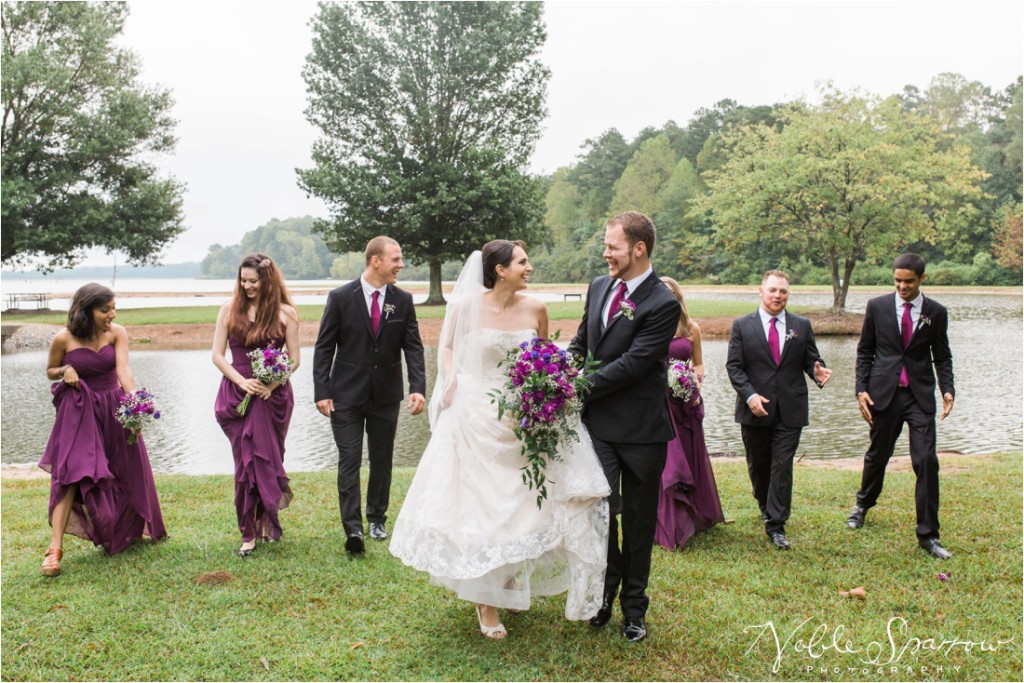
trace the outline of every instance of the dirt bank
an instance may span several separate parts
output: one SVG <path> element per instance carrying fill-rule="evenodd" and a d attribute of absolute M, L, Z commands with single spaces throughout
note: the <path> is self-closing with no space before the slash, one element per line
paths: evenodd
<path fill-rule="evenodd" d="M 192 324 L 173 324 L 129 325 L 127 329 L 133 348 L 164 349 L 196 349 L 209 347 L 213 337 L 214 323 L 196 323 Z M 816 336 L 839 335 L 859 335 L 863 317 L 859 315 L 848 315 L 838 319 L 826 314 L 810 316 Z M 700 319 L 702 335 L 711 338 L 728 337 L 733 319 L 729 317 Z M 440 334 L 442 321 L 438 319 L 421 319 L 419 323 L 421 336 L 425 345 L 432 346 L 437 344 Z M 550 335 L 559 329 L 561 340 L 569 340 L 578 328 L 579 320 L 553 320 L 550 326 Z M 305 347 L 315 343 L 320 321 L 312 320 L 300 323 L 300 341 Z"/>

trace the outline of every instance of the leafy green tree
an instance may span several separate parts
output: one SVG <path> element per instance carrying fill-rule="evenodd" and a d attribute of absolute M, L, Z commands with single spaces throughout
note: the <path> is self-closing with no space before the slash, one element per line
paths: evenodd
<path fill-rule="evenodd" d="M 702 270 L 705 241 L 699 231 L 699 224 L 704 222 L 703 217 L 691 216 L 692 201 L 702 193 L 703 186 L 693 165 L 687 158 L 681 158 L 673 170 L 672 174 L 659 191 L 656 199 L 657 209 L 653 215 L 658 232 L 658 242 L 653 256 L 654 266 L 660 272 L 681 279 L 698 274 Z"/>
<path fill-rule="evenodd" d="M 645 140 L 634 153 L 622 174 L 614 186 L 614 194 L 608 213 L 612 215 L 629 210 L 641 211 L 649 215 L 655 214 L 659 209 L 657 197 L 659 191 L 672 174 L 676 164 L 676 158 L 667 135 L 661 134 Z"/>
<path fill-rule="evenodd" d="M 986 174 L 970 163 L 968 148 L 948 145 L 937 124 L 929 117 L 905 111 L 896 96 L 883 100 L 825 90 L 821 106 L 793 105 L 782 115 L 783 130 L 766 125 L 745 127 L 725 136 L 730 158 L 721 169 L 704 174 L 710 193 L 695 200 L 695 211 L 710 213 L 721 241 L 728 247 L 785 244 L 828 266 L 831 272 L 834 312 L 843 312 L 853 268 L 867 259 L 886 257 L 911 241 L 934 239 L 940 229 L 954 230 L 968 222 L 974 213 L 971 202 L 982 195 L 978 186 Z"/>
<path fill-rule="evenodd" d="M 523 173 L 541 130 L 549 71 L 538 58 L 546 36 L 540 3 L 430 2 L 359 2 L 355 3 L 322 3 L 312 22 L 315 39 L 303 73 L 310 94 L 306 116 L 322 135 L 312 148 L 314 168 L 297 171 L 301 188 L 327 201 L 333 217 L 316 225 L 329 246 L 338 253 L 361 250 L 372 236 L 385 233 L 398 240 L 411 263 L 430 263 L 430 303 L 444 302 L 441 290 L 442 265 L 446 260 L 459 259 L 488 240 L 499 236 L 533 241 L 541 235 L 544 206 L 539 182 Z"/>
<path fill-rule="evenodd" d="M 124 252 L 132 264 L 154 262 L 162 248 L 182 232 L 181 185 L 173 179 L 161 179 L 151 161 L 154 154 L 171 152 L 175 146 L 170 92 L 140 84 L 138 57 L 117 45 L 129 8 L 124 2 L 3 2 L 2 7 L 3 58 L 2 81 L 2 233 L 0 251 L 4 264 L 23 265 L 42 259 L 44 270 L 73 266 L 89 246 Z"/>
<path fill-rule="evenodd" d="M 619 131 L 613 128 L 606 131 L 597 139 L 588 139 L 580 146 L 585 152 L 580 156 L 577 164 L 571 168 L 566 179 L 578 187 L 582 197 L 584 214 L 595 230 L 599 224 L 602 231 L 613 196 L 615 184 L 627 166 L 633 151 Z"/>
<path fill-rule="evenodd" d="M 289 279 L 317 279 L 330 277 L 334 256 L 327 248 L 320 236 L 311 232 L 316 219 L 310 216 L 281 220 L 275 219 L 244 234 L 239 244 L 226 247 L 218 244 L 211 246 L 200 267 L 201 274 L 206 277 L 229 278 L 235 277 L 239 263 L 244 256 L 251 253 L 266 253 L 274 259 L 282 273 Z"/>
<path fill-rule="evenodd" d="M 1001 210 L 993 244 L 993 254 L 1000 266 L 1016 272 L 1019 276 L 1024 258 L 1024 223 L 1022 223 L 1022 203 L 1007 204 Z"/>

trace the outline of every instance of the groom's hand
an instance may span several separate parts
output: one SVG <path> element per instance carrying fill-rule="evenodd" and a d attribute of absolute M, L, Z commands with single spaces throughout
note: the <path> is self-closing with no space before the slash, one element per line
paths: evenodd
<path fill-rule="evenodd" d="M 319 412 L 323 415 L 329 417 L 334 410 L 333 399 L 328 398 L 320 401 L 316 401 L 316 406 Z"/>
<path fill-rule="evenodd" d="M 754 394 L 747 402 L 748 406 L 753 414 L 758 417 L 764 417 L 768 415 L 765 405 L 771 401 L 758 394 Z"/>
<path fill-rule="evenodd" d="M 425 397 L 421 394 L 417 393 L 413 393 L 409 395 L 407 407 L 412 415 L 417 415 L 423 411 L 426 403 Z"/>

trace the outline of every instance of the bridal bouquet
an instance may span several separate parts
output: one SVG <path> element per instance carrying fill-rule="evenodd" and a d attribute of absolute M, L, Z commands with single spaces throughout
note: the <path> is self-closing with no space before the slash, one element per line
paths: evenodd
<path fill-rule="evenodd" d="M 265 349 L 255 349 L 247 355 L 250 359 L 253 377 L 267 385 L 274 383 L 284 383 L 289 377 L 292 372 L 292 362 L 286 350 L 276 348 L 272 345 L 268 345 Z M 247 411 L 252 395 L 247 394 L 235 409 L 243 417 Z"/>
<path fill-rule="evenodd" d="M 130 446 L 138 442 L 138 433 L 152 421 L 160 418 L 160 412 L 156 408 L 154 402 L 154 395 L 144 388 L 126 394 L 120 399 L 118 408 L 114 411 L 114 416 L 129 434 L 127 442 Z"/>
<path fill-rule="evenodd" d="M 590 385 L 584 375 L 582 365 L 568 352 L 559 348 L 552 340 L 534 338 L 510 350 L 498 366 L 505 367 L 507 380 L 502 387 L 491 392 L 493 402 L 497 403 L 499 421 L 507 413 L 511 417 L 513 431 L 522 444 L 521 453 L 527 460 L 522 469 L 522 481 L 532 490 L 537 489 L 537 504 L 539 508 L 547 497 L 545 469 L 549 460 L 559 460 L 558 446 L 580 438 L 569 419 L 582 411 L 582 400 Z"/>
<path fill-rule="evenodd" d="M 702 378 L 694 369 L 690 360 L 670 360 L 668 365 L 667 376 L 668 385 L 674 397 L 678 398 L 685 402 L 689 402 L 694 395 L 699 389 Z"/>

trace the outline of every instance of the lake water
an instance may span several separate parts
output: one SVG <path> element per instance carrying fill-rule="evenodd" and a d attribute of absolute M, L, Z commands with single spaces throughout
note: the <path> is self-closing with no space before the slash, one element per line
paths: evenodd
<path fill-rule="evenodd" d="M 951 313 L 950 335 L 958 396 L 952 415 L 938 426 L 939 449 L 975 453 L 1022 449 L 1024 378 L 1022 370 L 1022 308 L 1020 296 L 966 294 L 941 297 Z M 164 417 L 145 433 L 151 460 L 157 473 L 231 474 L 233 466 L 229 444 L 213 418 L 213 404 L 221 375 L 212 364 L 209 351 L 131 351 L 131 361 L 137 384 L 156 392 Z M 816 458 L 854 457 L 862 455 L 867 445 L 867 427 L 859 416 L 854 397 L 854 365 L 857 339 L 853 337 L 819 337 L 819 349 L 835 374 L 826 389 L 810 388 L 810 426 L 804 429 L 798 455 Z M 0 461 L 5 465 L 30 465 L 39 461 L 52 425 L 54 413 L 45 376 L 46 353 L 39 351 L 4 354 L 0 364 L 2 431 Z M 317 413 L 312 400 L 312 348 L 302 349 L 303 366 L 293 379 L 297 401 L 286 446 L 286 468 L 293 470 L 320 470 L 335 467 L 337 456 L 328 420 Z M 742 454 L 739 428 L 732 419 L 735 397 L 725 371 L 727 342 L 719 338 L 704 341 L 706 418 L 705 425 L 708 448 L 713 454 Z M 426 415 L 412 417 L 402 410 L 396 447 L 396 464 L 415 465 L 430 436 Z M 435 373 L 436 350 L 427 349 L 428 392 Z M 791 302 L 815 306 L 810 295 L 797 294 Z M 850 305 L 861 310 L 868 295 L 858 295 Z M 908 452 L 905 433 L 897 446 L 897 453 Z M 738 298 L 734 291 L 720 298 Z"/>

